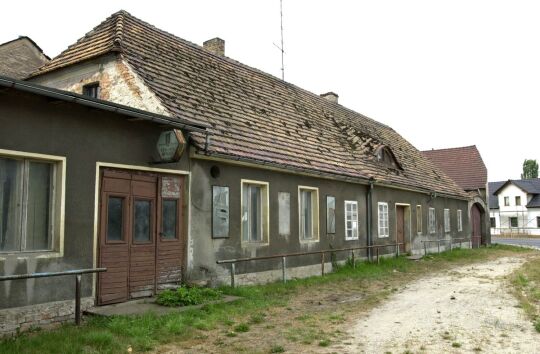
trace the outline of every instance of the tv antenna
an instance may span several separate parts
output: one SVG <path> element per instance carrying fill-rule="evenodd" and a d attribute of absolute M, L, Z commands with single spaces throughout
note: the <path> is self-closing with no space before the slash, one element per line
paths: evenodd
<path fill-rule="evenodd" d="M 280 50 L 281 54 L 281 64 L 282 80 L 284 80 L 284 53 L 285 55 L 283 40 L 283 8 L 282 3 L 283 5 L 283 0 L 280 0 L 280 14 L 281 34 L 281 46 L 276 45 L 278 44 L 272 43 Z"/>

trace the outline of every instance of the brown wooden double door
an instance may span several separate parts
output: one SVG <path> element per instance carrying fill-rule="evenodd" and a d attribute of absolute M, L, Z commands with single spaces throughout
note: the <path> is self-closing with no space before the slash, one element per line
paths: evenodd
<path fill-rule="evenodd" d="M 105 169 L 101 171 L 99 241 L 99 266 L 107 268 L 107 272 L 101 273 L 98 278 L 98 304 L 105 304 L 122 302 L 135 298 L 151 296 L 158 290 L 181 281 L 184 249 L 182 230 L 183 209 L 182 205 L 183 177 L 167 176 L 130 171 Z"/>

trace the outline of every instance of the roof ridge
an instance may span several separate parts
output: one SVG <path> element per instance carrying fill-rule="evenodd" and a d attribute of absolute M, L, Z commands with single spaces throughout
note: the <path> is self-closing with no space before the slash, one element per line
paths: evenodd
<path fill-rule="evenodd" d="M 113 41 L 113 46 L 121 50 L 122 48 L 122 43 L 124 31 L 124 17 L 127 16 L 131 16 L 128 12 L 124 10 L 121 10 L 113 14 L 115 21 L 115 27 Z"/>
<path fill-rule="evenodd" d="M 422 150 L 422 152 L 440 151 L 445 150 L 455 150 L 460 149 L 475 148 L 477 151 L 478 149 L 475 144 L 471 145 L 457 147 L 453 147 L 436 149 L 434 148 L 426 150 Z"/>

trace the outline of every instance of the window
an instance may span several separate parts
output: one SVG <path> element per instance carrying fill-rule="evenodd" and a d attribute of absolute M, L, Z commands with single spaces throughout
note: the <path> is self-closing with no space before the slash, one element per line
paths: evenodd
<path fill-rule="evenodd" d="M 537 217 L 537 227 L 540 228 L 540 217 Z"/>
<path fill-rule="evenodd" d="M 510 220 L 510 226 L 513 227 L 518 227 L 518 218 L 516 217 L 511 217 L 509 218 Z"/>
<path fill-rule="evenodd" d="M 225 186 L 213 186 L 212 189 L 212 235 L 215 238 L 225 238 L 229 237 L 229 188 Z"/>
<path fill-rule="evenodd" d="M 496 228 L 496 219 L 495 217 L 491 217 L 490 220 L 490 227 L 492 228 Z"/>
<path fill-rule="evenodd" d="M 384 202 L 379 202 L 378 205 L 378 233 L 379 237 L 389 237 L 389 221 L 388 208 L 388 204 Z"/>
<path fill-rule="evenodd" d="M 242 180 L 242 198 L 241 202 L 242 208 L 241 227 L 242 241 L 247 242 L 268 242 L 269 225 L 268 190 L 268 183 L 262 182 Z"/>
<path fill-rule="evenodd" d="M 450 210 L 448 209 L 444 209 L 444 231 L 446 232 L 450 232 L 451 228 L 450 225 Z"/>
<path fill-rule="evenodd" d="M 279 216 L 278 214 L 279 220 L 279 234 L 283 236 L 290 236 L 290 193 L 282 192 L 278 192 L 278 200 Z"/>
<path fill-rule="evenodd" d="M 315 241 L 319 239 L 319 234 L 318 189 L 316 188 L 300 186 L 298 198 L 299 200 L 299 218 L 300 240 L 307 241 Z"/>
<path fill-rule="evenodd" d="M 58 246 L 61 230 L 60 226 L 62 209 L 62 188 L 63 162 L 38 159 L 34 159 L 16 156 L 12 157 L 0 157 L 0 252 L 50 251 Z"/>
<path fill-rule="evenodd" d="M 135 199 L 134 202 L 133 234 L 133 239 L 134 243 L 148 243 L 152 241 L 152 235 L 151 230 L 153 226 L 152 221 L 153 208 L 151 200 Z"/>
<path fill-rule="evenodd" d="M 515 205 L 517 206 L 521 206 L 521 198 L 520 196 L 516 196 L 515 199 Z"/>
<path fill-rule="evenodd" d="M 395 156 L 389 147 L 382 145 L 384 146 L 380 146 L 375 150 L 375 154 L 378 162 L 390 168 L 401 169 L 402 169 Z"/>
<path fill-rule="evenodd" d="M 510 205 L 509 202 L 509 197 L 504 197 L 504 204 L 505 206 L 509 206 Z"/>
<path fill-rule="evenodd" d="M 356 201 L 345 201 L 345 231 L 346 229 L 345 238 L 347 240 L 354 240 L 358 239 L 358 206 Z"/>
<path fill-rule="evenodd" d="M 461 210 L 457 210 L 457 224 L 458 230 L 459 232 L 463 231 L 462 224 L 462 212 Z"/>
<path fill-rule="evenodd" d="M 335 234 L 335 212 L 336 202 L 335 197 L 331 196 L 327 196 L 326 199 L 326 220 L 327 234 Z"/>
<path fill-rule="evenodd" d="M 435 208 L 429 208 L 428 221 L 429 234 L 434 234 L 436 231 L 436 225 L 435 212 Z"/>
<path fill-rule="evenodd" d="M 422 233 L 422 207 L 421 205 L 417 205 L 416 208 L 416 213 L 417 229 L 417 233 L 420 234 Z"/>
<path fill-rule="evenodd" d="M 161 237 L 164 239 L 177 239 L 178 221 L 178 199 L 162 199 L 162 226 Z"/>
<path fill-rule="evenodd" d="M 89 97 L 98 99 L 100 95 L 100 88 L 99 83 L 91 83 L 93 84 L 88 84 L 83 86 L 82 94 Z"/>

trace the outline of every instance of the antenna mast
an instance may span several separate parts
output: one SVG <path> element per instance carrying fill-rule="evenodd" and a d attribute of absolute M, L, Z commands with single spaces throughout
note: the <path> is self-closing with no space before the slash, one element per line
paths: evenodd
<path fill-rule="evenodd" d="M 285 51 L 284 53 L 283 34 L 283 8 L 282 3 L 283 5 L 283 0 L 280 0 L 280 14 L 281 34 L 281 46 L 279 46 L 274 43 L 275 46 L 280 50 L 281 54 L 281 66 L 282 76 L 282 80 L 284 80 L 284 57 Z"/>

